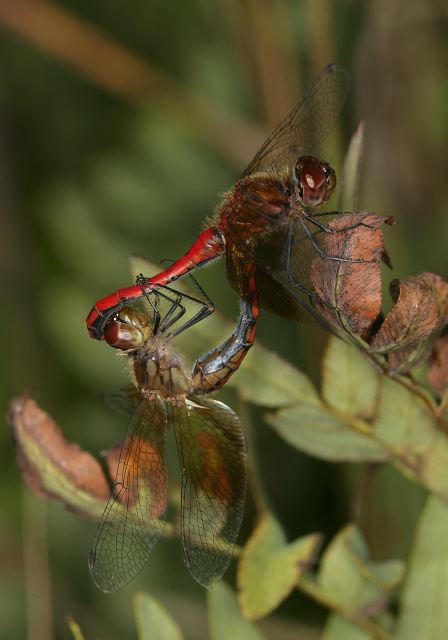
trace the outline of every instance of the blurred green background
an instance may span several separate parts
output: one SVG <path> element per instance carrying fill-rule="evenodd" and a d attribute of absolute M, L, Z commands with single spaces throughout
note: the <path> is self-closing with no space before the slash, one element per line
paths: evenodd
<path fill-rule="evenodd" d="M 312 77 L 328 62 L 343 63 L 352 77 L 352 89 L 339 128 L 340 145 L 332 159 L 338 173 L 342 154 L 360 119 L 366 122 L 366 146 L 359 207 L 394 216 L 397 224 L 385 234 L 397 277 L 429 270 L 447 277 L 448 199 L 448 4 L 442 0 L 294 0 L 232 0 L 152 2 L 0 0 L 0 181 L 2 317 L 3 330 L 0 397 L 3 414 L 12 396 L 27 391 L 59 422 L 68 438 L 95 453 L 120 439 L 124 421 L 104 406 L 97 392 L 124 384 L 123 367 L 103 345 L 88 338 L 83 319 L 96 299 L 131 282 L 126 256 L 133 251 L 154 260 L 179 257 L 190 245 L 222 193 L 238 177 L 269 130 L 287 113 Z M 142 575 L 123 591 L 108 597 L 96 591 L 85 562 L 96 525 L 80 520 L 59 506 L 34 497 L 23 487 L 6 423 L 0 434 L 0 638 L 67 638 L 65 615 L 72 614 L 90 638 L 135 638 L 131 597 L 138 587 L 161 599 L 190 638 L 207 638 L 204 594 L 181 565 L 179 543 L 162 541 Z M 360 508 L 359 499 L 363 470 L 315 461 L 290 449 L 263 424 L 260 413 L 253 411 L 257 450 L 273 507 L 291 539 L 318 529 L 329 537 L 352 518 L 358 518 L 377 558 L 406 555 L 414 522 L 422 502 L 421 491 L 388 469 L 377 472 Z M 317 331 L 262 314 L 259 338 L 317 380 L 325 336 Z M 325 611 L 295 593 L 263 626 L 269 638 L 316 638 Z M 235 318 L 238 301 L 226 283 L 223 262 L 201 273 L 200 280 L 219 309 Z M 250 503 L 243 537 L 252 528 Z M 221 396 L 232 404 L 233 396 L 226 390 Z"/>

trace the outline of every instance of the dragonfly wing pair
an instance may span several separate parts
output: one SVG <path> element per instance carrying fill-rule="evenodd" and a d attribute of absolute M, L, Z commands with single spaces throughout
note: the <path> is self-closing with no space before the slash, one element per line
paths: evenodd
<path fill-rule="evenodd" d="M 342 109 L 347 97 L 349 86 L 349 77 L 344 68 L 334 64 L 329 64 L 316 77 L 303 97 L 292 110 L 274 130 L 267 139 L 244 171 L 243 177 L 261 171 L 276 168 L 294 167 L 299 156 L 309 154 L 319 155 L 319 145 L 330 133 Z"/>
<path fill-rule="evenodd" d="M 175 432 L 182 472 L 181 531 L 184 560 L 194 578 L 204 586 L 210 586 L 220 579 L 228 566 L 243 515 L 246 483 L 245 464 L 246 451 L 241 423 L 233 411 L 219 402 L 205 398 L 186 399 L 177 404 L 154 398 L 142 400 L 132 416 L 119 458 L 113 492 L 100 523 L 90 555 L 89 566 L 95 583 L 104 592 L 115 591 L 127 584 L 143 567 L 164 530 L 163 516 L 167 506 L 167 476 L 165 454 L 165 437 L 168 424 L 172 424 Z"/>

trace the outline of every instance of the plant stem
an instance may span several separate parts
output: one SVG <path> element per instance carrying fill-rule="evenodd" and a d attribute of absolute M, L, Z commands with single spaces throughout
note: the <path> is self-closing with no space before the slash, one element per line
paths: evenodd
<path fill-rule="evenodd" d="M 51 583 L 48 553 L 46 516 L 47 512 L 46 502 L 35 497 L 25 488 L 23 492 L 23 547 L 24 577 L 26 605 L 27 640 L 49 640 L 53 639 L 52 624 L 52 608 Z"/>
<path fill-rule="evenodd" d="M 344 607 L 332 600 L 322 594 L 319 587 L 312 578 L 302 575 L 298 584 L 298 589 L 302 591 L 314 600 L 318 602 L 327 608 L 329 608 L 342 617 L 355 625 L 367 633 L 376 640 L 393 640 L 393 636 L 389 632 L 376 622 L 354 611 Z"/>

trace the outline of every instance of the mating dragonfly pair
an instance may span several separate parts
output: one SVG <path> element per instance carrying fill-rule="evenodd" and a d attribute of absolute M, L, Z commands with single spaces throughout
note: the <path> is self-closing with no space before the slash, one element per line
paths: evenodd
<path fill-rule="evenodd" d="M 122 448 L 113 495 L 106 508 L 90 558 L 91 571 L 98 586 L 107 592 L 123 586 L 143 566 L 162 531 L 161 517 L 167 504 L 166 473 L 163 452 L 166 427 L 171 424 L 176 435 L 182 474 L 181 532 L 185 561 L 194 577 L 208 587 L 221 577 L 228 565 L 242 518 L 245 489 L 245 441 L 238 418 L 227 406 L 203 396 L 222 387 L 237 369 L 254 342 L 260 307 L 289 319 L 310 319 L 329 326 L 318 306 L 332 306 L 317 296 L 312 283 L 312 258 L 344 262 L 352 260 L 325 252 L 325 235 L 346 232 L 363 222 L 335 229 L 328 225 L 328 217 L 341 212 L 320 211 L 335 189 L 336 177 L 332 166 L 312 155 L 333 127 L 347 96 L 348 82 L 346 71 L 332 64 L 319 74 L 302 100 L 268 138 L 235 185 L 223 196 L 212 225 L 202 231 L 187 253 L 162 272 L 150 278 L 140 277 L 135 285 L 119 290 L 96 303 L 86 320 L 90 335 L 127 352 L 139 400 Z M 241 312 L 234 332 L 224 342 L 196 362 L 190 375 L 169 345 L 169 338 L 212 312 L 208 303 L 179 329 L 173 329 L 183 314 L 186 299 L 167 285 L 225 255 L 228 280 L 240 297 Z M 155 314 L 152 322 L 128 305 L 146 296 Z M 159 310 L 161 300 L 171 304 L 163 317 Z"/>

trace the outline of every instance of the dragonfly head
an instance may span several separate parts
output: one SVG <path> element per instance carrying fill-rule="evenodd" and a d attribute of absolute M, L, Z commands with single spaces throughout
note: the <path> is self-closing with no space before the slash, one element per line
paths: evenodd
<path fill-rule="evenodd" d="M 296 193 L 298 198 L 303 205 L 307 207 L 313 207 L 318 206 L 326 202 L 330 197 L 336 185 L 336 176 L 334 171 L 328 163 L 311 156 L 300 156 L 297 162 L 294 170 L 296 182 Z"/>
<path fill-rule="evenodd" d="M 129 306 L 125 306 L 118 311 L 106 325 L 104 332 L 104 339 L 112 347 L 125 351 L 138 349 L 142 347 L 144 343 L 149 325 L 149 319 L 146 315 L 134 308 Z"/>

